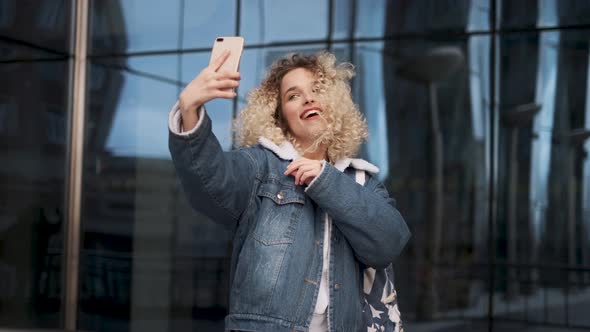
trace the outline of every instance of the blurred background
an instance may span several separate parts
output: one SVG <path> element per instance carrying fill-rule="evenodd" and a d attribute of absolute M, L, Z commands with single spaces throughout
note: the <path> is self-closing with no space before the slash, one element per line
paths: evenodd
<path fill-rule="evenodd" d="M 590 41 L 590 0 L 218 0 L 0 0 L 0 330 L 65 330 L 68 319 L 74 319 L 76 329 L 86 331 L 222 331 L 227 305 L 231 233 L 190 209 L 178 182 L 167 147 L 167 116 L 181 89 L 207 65 L 215 36 L 243 35 L 246 45 L 241 64 L 242 79 L 237 101 L 212 101 L 207 105 L 215 133 L 225 149 L 232 149 L 231 119 L 245 106 L 247 93 L 260 82 L 270 62 L 288 52 L 312 53 L 326 49 L 356 66 L 357 75 L 352 83 L 354 96 L 367 120 L 371 133 L 361 155 L 381 168 L 380 175 L 407 221 L 414 236 L 395 265 L 397 288 L 406 331 L 572 331 L 590 329 Z M 84 115 L 82 153 L 72 148 L 73 115 Z M 70 192 L 71 160 L 82 160 L 81 193 Z M 77 52 L 75 30 L 87 27 L 87 52 Z M 66 302 L 66 277 L 79 283 L 73 302 Z M 69 245 L 66 236 L 79 222 L 79 248 Z M 84 108 L 74 105 L 75 87 L 84 85 Z M 87 2 L 89 19 L 76 21 L 76 8 Z M 74 61 L 81 60 L 85 86 L 74 73 Z M 66 257 L 66 249 L 79 258 L 78 270 Z M 79 220 L 67 212 L 72 206 L 81 210 Z"/>

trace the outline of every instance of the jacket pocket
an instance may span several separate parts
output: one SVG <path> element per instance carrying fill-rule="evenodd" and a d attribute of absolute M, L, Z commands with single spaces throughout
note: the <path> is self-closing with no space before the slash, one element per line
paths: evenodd
<path fill-rule="evenodd" d="M 257 194 L 260 200 L 260 208 L 258 212 L 257 222 L 253 234 L 254 238 L 265 245 L 288 244 L 292 243 L 298 220 L 305 202 L 305 197 L 303 193 L 297 191 L 295 187 L 286 185 L 279 182 L 265 182 L 260 185 Z"/>

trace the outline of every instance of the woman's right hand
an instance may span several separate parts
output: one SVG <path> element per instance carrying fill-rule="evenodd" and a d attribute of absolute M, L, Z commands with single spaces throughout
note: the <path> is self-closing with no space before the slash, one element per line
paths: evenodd
<path fill-rule="evenodd" d="M 182 119 L 184 130 L 189 130 L 193 128 L 198 121 L 198 116 L 196 111 L 200 106 L 213 99 L 218 98 L 231 99 L 238 95 L 232 90 L 239 86 L 240 75 L 239 72 L 230 72 L 226 71 L 218 72 L 219 69 L 230 55 L 230 51 L 226 51 L 216 59 L 208 66 L 194 79 L 186 86 L 179 96 L 179 105 L 182 115 Z"/>

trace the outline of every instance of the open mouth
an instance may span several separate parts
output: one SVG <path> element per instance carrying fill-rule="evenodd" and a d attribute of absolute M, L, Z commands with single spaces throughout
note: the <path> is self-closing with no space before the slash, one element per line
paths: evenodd
<path fill-rule="evenodd" d="M 300 119 L 305 120 L 309 120 L 316 119 L 320 117 L 320 113 L 321 111 L 317 108 L 311 108 L 306 110 L 301 114 Z"/>

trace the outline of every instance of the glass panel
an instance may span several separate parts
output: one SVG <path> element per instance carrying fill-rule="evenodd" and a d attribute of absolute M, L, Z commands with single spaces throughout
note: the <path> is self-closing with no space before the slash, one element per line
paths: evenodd
<path fill-rule="evenodd" d="M 352 6 L 354 0 L 339 0 L 337 1 L 331 0 L 333 3 L 333 26 L 332 39 L 347 39 L 351 38 L 351 13 L 354 12 Z"/>
<path fill-rule="evenodd" d="M 489 253 L 488 249 L 489 153 L 490 72 L 489 68 L 490 36 L 473 36 L 441 40 L 415 39 L 386 41 L 382 50 L 378 44 L 359 44 L 361 67 L 357 70 L 364 75 L 373 75 L 371 67 L 382 65 L 382 74 L 362 79 L 373 97 L 379 99 L 377 88 L 369 88 L 381 80 L 384 85 L 384 111 L 370 107 L 366 112 L 370 124 L 370 116 L 385 118 L 386 132 L 388 172 L 384 182 L 411 227 L 413 238 L 396 264 L 396 282 L 402 311 L 410 324 L 422 324 L 436 317 L 485 317 L 487 312 L 488 284 L 487 262 Z M 373 56 L 380 52 L 381 56 L 373 60 Z M 377 147 L 386 142 L 374 142 Z M 378 107 L 379 101 L 370 101 Z M 476 269 L 484 272 L 473 273 Z"/>
<path fill-rule="evenodd" d="M 523 28 L 546 27 L 553 27 L 577 25 L 586 25 L 590 23 L 590 2 L 583 0 L 530 0 L 526 1 L 497 1 L 498 24 L 502 28 Z"/>
<path fill-rule="evenodd" d="M 117 53 L 172 49 L 177 49 L 181 47 L 179 25 L 179 18 L 182 11 L 178 0 L 170 1 L 150 0 L 146 1 L 134 0 L 92 0 L 90 4 L 90 19 L 91 25 L 90 30 L 91 42 L 89 42 L 89 53 L 94 55 L 104 53 Z"/>
<path fill-rule="evenodd" d="M 419 33 L 441 31 L 451 31 L 455 32 L 468 31 L 486 31 L 490 29 L 489 17 L 490 7 L 490 0 L 430 1 L 426 0 L 412 1 L 388 0 L 386 12 L 390 14 L 385 18 L 386 30 L 386 35 L 410 33 Z M 369 2 L 362 2 L 365 7 L 370 8 Z M 386 1 L 380 0 L 380 4 Z"/>
<path fill-rule="evenodd" d="M 62 310 L 63 255 L 65 199 L 66 139 L 68 100 L 69 63 L 64 61 L 0 64 L 0 153 L 3 161 L 0 166 L 0 248 L 0 327 L 39 328 L 57 328 L 61 326 Z"/>
<path fill-rule="evenodd" d="M 20 45 L 14 42 L 10 42 L 0 41 L 0 61 L 4 62 L 17 61 L 26 61 L 39 60 L 56 59 L 65 60 L 65 56 L 54 53 L 42 51 L 35 47 Z"/>
<path fill-rule="evenodd" d="M 293 1 L 283 0 L 279 1 L 273 0 L 253 0 L 251 1 L 241 1 L 240 33 L 245 39 L 247 45 L 275 42 L 282 42 L 300 40 L 311 40 L 326 39 L 328 32 L 328 0 L 311 0 Z"/>
<path fill-rule="evenodd" d="M 31 46 L 57 53 L 69 53 L 70 43 L 70 26 L 72 6 L 72 1 L 62 0 L 45 0 L 41 1 L 29 0 L 4 0 L 0 2 L 0 35 L 12 39 L 21 41 Z"/>
<path fill-rule="evenodd" d="M 379 0 L 377 1 L 355 1 L 356 7 L 354 12 L 355 16 L 356 30 L 354 36 L 358 38 L 367 37 L 382 37 L 385 32 L 385 27 L 384 23 L 387 13 L 387 0 Z"/>
<path fill-rule="evenodd" d="M 357 75 L 354 81 L 354 100 L 359 106 L 360 110 L 365 116 L 371 138 L 367 142 L 363 148 L 363 154 L 367 160 L 379 167 L 380 171 L 377 175 L 382 182 L 389 174 L 389 167 L 387 122 L 383 73 L 384 61 L 392 61 L 391 57 L 384 53 L 384 42 L 374 42 L 372 43 L 361 43 L 357 45 L 355 51 L 355 64 L 357 68 Z"/>
<path fill-rule="evenodd" d="M 521 314 L 524 309 L 536 321 L 589 327 L 587 318 L 582 313 L 590 292 L 590 243 L 587 238 L 589 227 L 587 189 L 589 181 L 585 181 L 587 166 L 587 143 L 590 133 L 588 105 L 589 49 L 588 30 L 569 30 L 503 35 L 499 45 L 499 113 L 500 125 L 499 136 L 498 183 L 497 259 L 513 267 L 498 270 L 507 282 L 498 284 L 496 289 L 508 306 L 516 309 L 519 302 L 528 301 L 528 309 L 520 307 Z M 548 301 L 540 301 L 541 294 L 546 294 Z M 538 269 L 522 268 L 527 266 L 538 266 Z"/>
<path fill-rule="evenodd" d="M 221 330 L 227 306 L 230 236 L 222 227 L 195 213 L 190 208 L 178 183 L 168 149 L 168 113 L 182 88 L 209 63 L 209 52 L 179 55 L 119 58 L 92 63 L 89 74 L 89 89 L 83 195 L 82 226 L 83 238 L 80 267 L 80 329 L 101 331 L 206 331 Z M 210 102 L 207 106 L 214 130 L 226 150 L 231 147 L 231 101 Z"/>
<path fill-rule="evenodd" d="M 181 3 L 186 7 L 181 10 L 184 12 L 183 36 L 182 40 L 183 48 L 211 48 L 216 37 L 221 36 L 234 36 L 236 33 L 236 21 L 237 15 L 236 6 L 237 0 L 219 0 L 213 1 L 191 0 L 181 0 Z M 245 40 L 246 45 L 251 41 Z"/>
<path fill-rule="evenodd" d="M 176 57 L 160 57 L 149 59 L 155 70 L 143 65 L 141 71 L 121 70 L 135 59 L 120 58 L 107 64 L 93 63 L 89 69 L 89 90 L 86 131 L 82 221 L 83 238 L 80 261 L 80 293 L 79 322 L 81 329 L 109 331 L 115 330 L 124 331 L 139 328 L 146 310 L 151 310 L 153 328 L 167 331 L 169 302 L 174 222 L 171 218 L 170 188 L 174 181 L 167 144 L 167 113 L 177 96 L 178 86 L 158 77 L 173 78 L 178 75 L 175 66 L 165 62 L 177 63 Z M 158 74 L 146 75 L 141 73 L 150 71 Z M 167 73 L 162 68 L 175 69 Z"/>
<path fill-rule="evenodd" d="M 92 43 L 89 52 L 94 55 L 101 54 L 169 50 L 176 50 L 184 48 L 210 48 L 216 36 L 235 35 L 236 0 L 212 1 L 181 0 L 169 1 L 151 0 L 147 1 L 131 0 L 93 0 L 91 4 L 90 13 L 92 25 L 91 30 Z"/>

